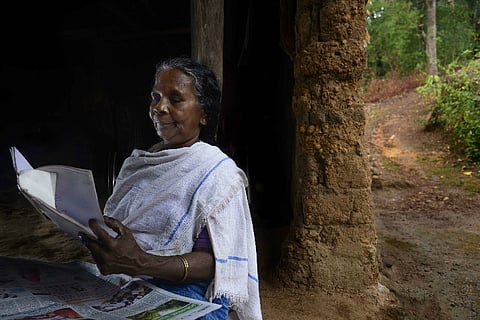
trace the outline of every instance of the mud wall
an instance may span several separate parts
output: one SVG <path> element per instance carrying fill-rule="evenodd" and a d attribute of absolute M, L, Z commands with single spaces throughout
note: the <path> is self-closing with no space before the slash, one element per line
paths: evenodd
<path fill-rule="evenodd" d="M 365 139 L 364 135 L 365 117 L 360 92 L 361 78 L 366 66 L 366 13 L 364 0 L 325 1 L 315 0 L 298 0 L 296 4 L 295 25 L 295 45 L 293 54 L 295 83 L 292 105 L 295 119 L 295 151 L 293 184 L 294 216 L 290 233 L 284 245 L 279 271 L 280 280 L 289 286 L 332 292 L 358 293 L 370 288 L 375 288 L 379 280 L 379 275 L 374 221 L 373 202 L 370 188 L 371 182 L 365 155 Z"/>

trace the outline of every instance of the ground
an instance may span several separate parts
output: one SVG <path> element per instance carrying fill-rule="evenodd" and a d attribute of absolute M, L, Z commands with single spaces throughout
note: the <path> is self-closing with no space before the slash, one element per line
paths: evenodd
<path fill-rule="evenodd" d="M 368 116 L 366 135 L 369 146 L 373 177 L 372 185 L 376 210 L 376 220 L 378 239 L 378 247 L 382 263 L 381 282 L 396 295 L 400 308 L 391 310 L 390 316 L 394 319 L 480 319 L 480 212 L 479 173 L 478 168 L 466 165 L 463 159 L 451 153 L 442 132 L 426 130 L 421 121 L 428 117 L 427 109 L 414 90 L 400 96 L 378 103 L 365 105 Z"/>
<path fill-rule="evenodd" d="M 451 154 L 441 133 L 437 131 L 425 131 L 420 120 L 427 116 L 427 110 L 414 90 L 405 94 L 376 103 L 366 104 L 365 108 L 367 115 L 366 138 L 369 161 L 372 171 L 372 188 L 375 206 L 375 219 L 378 237 L 378 248 L 381 270 L 378 304 L 372 304 L 369 297 L 328 295 L 320 293 L 281 289 L 270 277 L 279 253 L 279 242 L 285 234 L 285 228 L 269 228 L 265 226 L 257 226 L 257 236 L 262 307 L 265 320 L 356 319 L 409 319 L 480 319 L 480 193 L 465 191 L 463 187 L 480 180 L 478 170 L 467 166 L 464 162 Z M 44 220 L 26 203 L 20 201 L 0 207 L 0 254 L 53 261 L 67 261 L 77 259 L 89 259 L 88 254 L 77 241 L 71 240 Z M 455 187 L 446 184 L 447 178 L 459 185 Z"/>

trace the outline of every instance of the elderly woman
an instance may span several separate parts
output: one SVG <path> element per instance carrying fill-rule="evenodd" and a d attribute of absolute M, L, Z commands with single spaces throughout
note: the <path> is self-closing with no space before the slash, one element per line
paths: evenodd
<path fill-rule="evenodd" d="M 145 277 L 158 286 L 175 293 L 193 298 L 206 300 L 221 304 L 221 308 L 203 317 L 203 319 L 224 319 L 237 317 L 241 319 L 262 319 L 261 314 L 257 270 L 255 239 L 246 193 L 247 180 L 243 171 L 225 154 L 213 144 L 220 105 L 221 93 L 215 76 L 209 68 L 188 58 L 173 58 L 162 62 L 157 67 L 154 84 L 151 92 L 150 117 L 161 141 L 147 151 L 135 149 L 122 166 L 112 194 L 106 203 L 104 211 L 106 224 L 118 233 L 118 237 L 112 238 L 94 220 L 89 224 L 100 240 L 87 239 L 86 244 L 102 273 L 107 274 L 119 273 Z"/>

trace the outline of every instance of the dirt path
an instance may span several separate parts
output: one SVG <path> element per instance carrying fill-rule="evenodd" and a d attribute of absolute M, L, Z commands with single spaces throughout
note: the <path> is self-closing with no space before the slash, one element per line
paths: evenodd
<path fill-rule="evenodd" d="M 444 185 L 443 177 L 431 173 L 431 167 L 452 167 L 452 157 L 442 136 L 436 132 L 426 132 L 417 120 L 426 116 L 418 96 L 414 91 L 379 103 L 365 105 L 368 116 L 366 135 L 372 167 L 377 231 L 379 239 L 379 250 L 382 262 L 382 283 L 397 295 L 399 308 L 391 312 L 392 319 L 480 319 L 480 195 Z M 473 176 L 464 175 L 460 166 L 455 166 L 457 173 L 456 179 L 478 179 L 478 172 L 473 172 Z"/>

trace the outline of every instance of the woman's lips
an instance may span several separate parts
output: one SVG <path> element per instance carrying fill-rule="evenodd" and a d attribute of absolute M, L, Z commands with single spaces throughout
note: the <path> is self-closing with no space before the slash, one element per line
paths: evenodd
<path fill-rule="evenodd" d="M 175 124 L 175 121 L 171 120 L 173 121 L 163 121 L 159 119 L 156 117 L 154 117 L 153 121 L 156 126 L 166 126 Z"/>
<path fill-rule="evenodd" d="M 160 132 L 165 130 L 169 130 L 176 127 L 176 123 L 172 121 L 173 122 L 167 122 L 155 121 L 155 120 L 153 121 L 155 129 L 160 135 Z"/>

